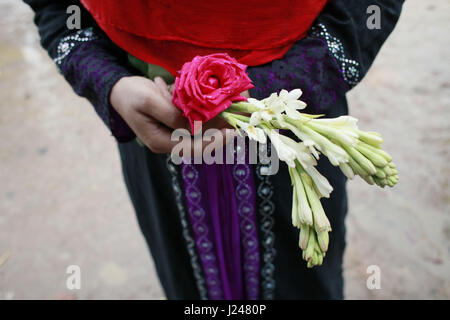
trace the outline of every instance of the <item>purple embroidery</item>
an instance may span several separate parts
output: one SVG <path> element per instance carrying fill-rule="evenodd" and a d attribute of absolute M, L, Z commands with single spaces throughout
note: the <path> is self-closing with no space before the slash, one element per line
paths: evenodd
<path fill-rule="evenodd" d="M 255 187 L 251 167 L 246 164 L 224 165 L 200 165 L 182 164 L 182 173 L 186 202 L 197 250 L 203 269 L 210 299 L 249 299 L 254 300 L 259 298 L 259 289 L 260 261 L 257 224 L 255 208 Z"/>
<path fill-rule="evenodd" d="M 201 300 L 208 300 L 207 289 L 205 285 L 205 281 L 202 268 L 200 265 L 199 260 L 192 235 L 191 229 L 188 222 L 185 207 L 184 194 L 178 178 L 178 171 L 176 166 L 171 160 L 170 155 L 168 155 L 166 162 L 167 168 L 171 176 L 171 180 L 178 211 L 183 231 L 182 231 L 184 240 L 185 238 L 188 253 L 190 257 L 190 261 L 192 268 L 197 287 L 199 291 L 199 295 Z"/>
<path fill-rule="evenodd" d="M 182 164 L 182 176 L 184 184 L 184 190 L 187 208 L 189 215 L 189 219 L 193 233 L 198 253 L 203 269 L 208 290 L 209 299 L 223 299 L 223 294 L 215 250 L 213 237 L 208 226 L 212 224 L 210 218 L 205 211 L 202 202 L 202 194 L 200 190 L 199 174 L 195 166 L 191 164 Z"/>
<path fill-rule="evenodd" d="M 233 170 L 233 176 L 237 184 L 235 189 L 235 193 L 238 200 L 238 211 L 240 219 L 240 232 L 242 241 L 243 253 L 244 274 L 245 284 L 246 298 L 250 300 L 257 300 L 259 297 L 259 271 L 260 261 L 258 239 L 258 231 L 256 226 L 255 199 L 255 191 L 252 171 L 250 166 L 245 164 L 235 164 Z"/>

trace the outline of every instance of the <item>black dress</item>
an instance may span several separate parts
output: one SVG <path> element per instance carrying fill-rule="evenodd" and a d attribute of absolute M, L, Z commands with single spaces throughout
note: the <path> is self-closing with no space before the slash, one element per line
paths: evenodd
<path fill-rule="evenodd" d="M 82 30 L 71 31 L 66 29 L 66 8 L 73 3 L 82 7 L 79 1 L 57 0 L 25 0 L 36 13 L 35 21 L 39 28 L 42 43 L 76 93 L 89 99 L 118 142 L 125 181 L 138 218 L 139 224 L 151 251 L 160 280 L 168 299 L 205 299 L 209 297 L 205 284 L 205 280 L 187 216 L 180 169 L 168 160 L 167 156 L 156 154 L 138 145 L 134 139 L 134 134 L 109 104 L 109 94 L 112 87 L 121 77 L 140 73 L 128 65 L 126 53 L 115 46 L 97 26 L 86 10 L 82 11 Z M 402 6 L 403 0 L 378 0 L 364 1 L 335 0 L 330 2 L 316 20 L 307 37 L 297 42 L 282 59 L 260 66 L 249 68 L 249 74 L 256 87 L 249 92 L 253 97 L 262 98 L 282 89 L 302 88 L 304 93 L 301 99 L 308 103 L 307 113 L 322 113 L 331 118 L 349 113 L 345 94 L 360 81 L 369 68 L 379 50 L 397 22 Z M 330 245 L 323 266 L 308 270 L 297 244 L 299 231 L 291 226 L 292 193 L 288 169 L 282 164 L 278 174 L 271 176 L 260 175 L 261 165 L 253 166 L 257 198 L 257 216 L 261 252 L 260 299 L 343 299 L 342 259 L 345 247 L 345 218 L 347 210 L 346 180 L 342 173 L 323 158 L 318 165 L 318 169 L 330 182 L 334 189 L 331 198 L 321 201 L 334 230 L 330 233 Z M 370 15 L 365 12 L 369 5 L 376 5 L 380 8 L 381 29 L 369 29 L 366 22 Z"/>

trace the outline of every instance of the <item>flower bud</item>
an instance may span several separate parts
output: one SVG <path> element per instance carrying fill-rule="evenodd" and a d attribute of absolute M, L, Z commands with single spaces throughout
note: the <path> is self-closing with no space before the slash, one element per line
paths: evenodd
<path fill-rule="evenodd" d="M 312 264 L 312 266 L 317 266 L 319 261 L 318 255 L 316 251 L 315 251 L 312 256 L 311 258 Z"/>
<path fill-rule="evenodd" d="M 366 158 L 358 151 L 354 148 L 349 146 L 343 146 L 343 147 L 356 162 L 367 172 L 371 175 L 375 174 L 376 173 L 376 169 L 372 162 L 370 161 Z"/>
<path fill-rule="evenodd" d="M 304 185 L 307 197 L 310 204 L 313 217 L 313 221 L 316 232 L 327 231 L 331 231 L 331 226 L 329 221 L 324 211 L 319 198 L 316 192 L 313 188 L 311 178 L 305 173 L 300 174 L 303 182 L 304 180 Z"/>
<path fill-rule="evenodd" d="M 392 176 L 393 174 L 393 170 L 392 172 L 393 168 L 392 170 L 388 165 L 386 166 L 382 169 L 384 173 L 388 176 Z"/>
<path fill-rule="evenodd" d="M 364 144 L 360 143 L 356 146 L 356 149 L 360 152 L 376 166 L 379 167 L 383 167 L 387 165 L 388 165 L 388 163 L 383 157 L 372 151 L 368 148 L 366 148 Z"/>
<path fill-rule="evenodd" d="M 295 181 L 295 186 L 294 191 L 296 192 L 298 208 L 298 219 L 299 223 L 305 224 L 311 226 L 313 225 L 313 215 L 304 187 L 303 183 L 298 172 L 294 169 L 291 171 Z"/>
<path fill-rule="evenodd" d="M 367 176 L 370 174 L 364 170 L 354 159 L 350 157 L 348 164 L 356 174 L 362 177 Z"/>
<path fill-rule="evenodd" d="M 306 249 L 304 252 L 304 260 L 309 261 L 312 257 L 314 252 L 315 242 L 315 237 L 314 232 L 310 232 L 309 237 L 308 244 Z"/>
<path fill-rule="evenodd" d="M 386 152 L 380 148 L 374 147 L 366 143 L 362 142 L 360 142 L 364 144 L 364 147 L 381 156 L 388 162 L 390 162 L 392 161 L 392 157 Z"/>
<path fill-rule="evenodd" d="M 352 180 L 354 177 L 354 173 L 352 169 L 349 165 L 348 163 L 341 163 L 339 166 L 341 170 L 348 179 Z"/>
<path fill-rule="evenodd" d="M 302 250 L 306 250 L 308 244 L 309 236 L 310 232 L 313 232 L 309 226 L 302 224 L 300 228 L 299 242 L 299 246 Z"/>
<path fill-rule="evenodd" d="M 384 179 L 382 178 L 386 178 L 386 175 L 384 171 L 378 167 L 376 169 L 377 171 L 375 175 L 379 178 Z"/>
<path fill-rule="evenodd" d="M 374 178 L 371 176 L 366 176 L 362 178 L 368 183 L 368 184 L 373 185 L 375 182 Z"/>
<path fill-rule="evenodd" d="M 384 141 L 378 133 L 370 132 L 364 132 L 359 130 L 357 131 L 360 140 L 372 146 L 376 147 L 380 147 Z"/>
<path fill-rule="evenodd" d="M 327 231 L 322 231 L 317 234 L 317 237 L 320 248 L 323 252 L 327 252 L 329 243 L 329 235 Z"/>

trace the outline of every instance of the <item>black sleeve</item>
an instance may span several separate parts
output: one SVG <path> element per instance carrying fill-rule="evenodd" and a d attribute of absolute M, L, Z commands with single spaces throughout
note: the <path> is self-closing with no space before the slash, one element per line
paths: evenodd
<path fill-rule="evenodd" d="M 399 18 L 404 0 L 333 0 L 328 4 L 323 12 L 317 19 L 317 23 L 325 26 L 332 37 L 339 39 L 342 43 L 343 49 L 350 58 L 358 62 L 360 75 L 359 80 L 365 75 L 372 64 L 377 54 L 386 40 L 393 30 Z M 369 18 L 372 14 L 367 13 L 367 9 L 372 6 L 377 6 L 380 10 L 380 29 L 369 29 L 367 22 Z"/>
<path fill-rule="evenodd" d="M 68 0 L 24 0 L 35 12 L 35 22 L 39 31 L 42 45 L 48 52 L 55 62 L 61 73 L 69 83 L 77 94 L 88 99 L 94 107 L 97 113 L 120 143 L 132 140 L 136 136 L 125 122 L 112 107 L 109 100 L 111 89 L 120 78 L 131 75 L 135 72 L 128 67 L 127 56 L 125 52 L 121 50 L 103 33 L 89 13 L 82 5 L 80 1 Z M 81 30 L 69 30 L 66 23 L 69 16 L 66 9 L 72 5 L 77 5 L 81 10 Z"/>
<path fill-rule="evenodd" d="M 69 15 L 67 13 L 67 8 L 72 5 L 77 5 L 81 10 L 81 29 L 83 29 L 94 26 L 95 22 L 82 5 L 80 1 L 74 0 L 22 0 L 30 6 L 35 13 L 34 21 L 38 28 L 42 45 L 49 53 L 52 58 L 55 57 L 58 44 L 62 38 L 75 32 L 66 28 L 66 22 Z"/>
<path fill-rule="evenodd" d="M 345 93 L 361 81 L 373 62 L 377 54 L 397 23 L 404 0 L 332 0 L 326 6 L 314 23 L 307 37 L 295 43 L 283 58 L 264 65 L 249 68 L 249 73 L 256 86 L 250 93 L 257 98 L 263 98 L 274 92 L 284 89 L 291 90 L 295 88 L 303 89 L 302 99 L 308 103 L 308 112 L 327 113 L 339 101 L 345 100 Z M 373 5 L 377 6 L 380 10 L 380 29 L 368 29 L 367 21 L 371 15 L 367 13 L 368 7 Z"/>

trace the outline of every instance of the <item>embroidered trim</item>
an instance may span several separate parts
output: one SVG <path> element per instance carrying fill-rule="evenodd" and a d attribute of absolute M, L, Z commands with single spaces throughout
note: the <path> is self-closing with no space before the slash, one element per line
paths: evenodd
<path fill-rule="evenodd" d="M 275 205 L 271 200 L 274 193 L 273 187 L 271 183 L 269 175 L 262 175 L 269 171 L 269 165 L 258 164 L 256 167 L 256 173 L 259 180 L 259 184 L 257 188 L 257 194 L 261 200 L 259 204 L 260 225 L 262 237 L 261 242 L 263 249 L 262 259 L 263 265 L 261 269 L 262 285 L 262 299 L 267 300 L 274 300 L 275 281 L 274 277 L 275 267 L 274 262 L 276 255 L 276 251 L 274 247 L 275 236 L 272 230 L 273 229 L 274 221 L 273 215 L 275 210 Z M 269 143 L 268 147 L 269 153 L 271 148 Z"/>
<path fill-rule="evenodd" d="M 252 178 L 250 166 L 245 164 L 236 164 L 233 168 L 233 177 L 237 183 L 235 193 L 238 200 L 238 212 L 240 219 L 240 234 L 242 238 L 241 241 L 243 249 L 243 263 L 246 294 L 247 299 L 252 300 L 257 300 L 259 295 L 259 267 L 260 261 L 258 243 L 258 236 L 256 224 L 255 209 L 253 205 L 250 201 L 252 200 L 252 191 L 248 184 L 248 179 Z"/>
<path fill-rule="evenodd" d="M 65 37 L 61 39 L 58 45 L 57 50 L 57 55 L 54 59 L 54 61 L 59 69 L 60 69 L 64 59 L 67 57 L 75 46 L 81 43 L 94 40 L 98 38 L 93 31 L 92 27 L 80 30 L 73 34 Z"/>
<path fill-rule="evenodd" d="M 324 24 L 320 23 L 311 28 L 311 36 L 324 39 L 326 41 L 328 48 L 332 55 L 333 55 L 340 65 L 342 74 L 344 79 L 349 85 L 354 86 L 360 81 L 359 63 L 354 60 L 348 59 L 345 54 L 345 50 L 343 45 L 341 41 L 337 38 L 332 36 L 327 30 Z"/>
<path fill-rule="evenodd" d="M 205 285 L 205 281 L 202 269 L 200 265 L 195 246 L 195 243 L 190 231 L 188 222 L 186 216 L 186 212 L 183 200 L 183 195 L 177 175 L 178 175 L 176 166 L 174 164 L 171 160 L 170 155 L 168 155 L 166 163 L 168 170 L 171 175 L 173 189 L 182 227 L 183 231 L 183 236 L 186 242 L 191 264 L 196 281 L 197 287 L 199 291 L 200 299 L 204 300 L 208 300 L 208 293 Z"/>
<path fill-rule="evenodd" d="M 206 221 L 206 213 L 202 206 L 201 202 L 202 194 L 198 187 L 198 172 L 194 165 L 190 164 L 183 164 L 182 175 L 185 188 L 185 196 L 189 214 L 192 229 L 194 230 L 196 241 L 195 239 L 196 245 L 200 258 L 203 269 L 208 290 L 209 299 L 223 299 L 222 283 L 221 282 L 219 269 L 217 263 L 216 256 L 214 252 L 214 241 L 211 237 Z"/>

